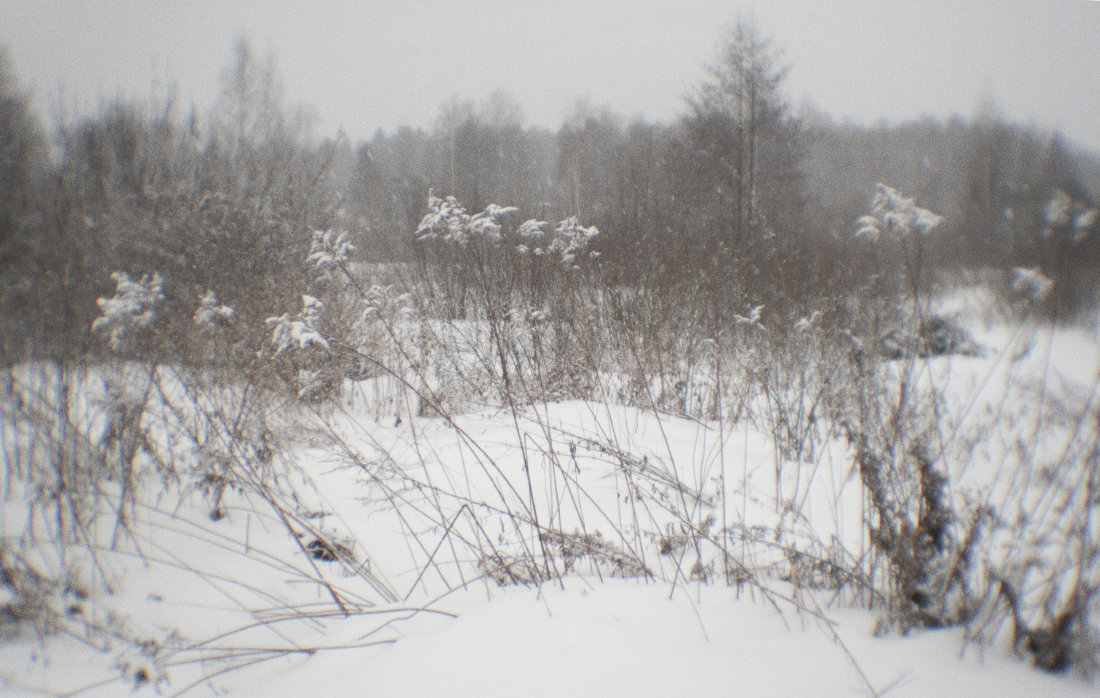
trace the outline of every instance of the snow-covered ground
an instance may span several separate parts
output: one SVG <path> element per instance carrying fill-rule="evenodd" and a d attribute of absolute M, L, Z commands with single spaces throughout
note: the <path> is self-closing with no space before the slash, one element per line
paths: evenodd
<path fill-rule="evenodd" d="M 842 610 L 799 612 L 777 595 L 772 599 L 780 610 L 760 595 L 717 586 L 695 587 L 670 597 L 667 585 L 615 581 L 596 584 L 570 579 L 564 589 L 552 584 L 541 590 L 511 589 L 488 596 L 473 591 L 452 601 L 458 619 L 419 618 L 404 629 L 402 641 L 362 662 L 334 654 L 323 660 L 324 667 L 299 666 L 272 681 L 254 684 L 258 695 L 306 695 L 319 675 L 333 678 L 323 691 L 332 695 L 493 695 L 677 695 L 722 694 L 765 696 L 817 695 L 821 696 L 868 695 L 870 688 L 906 696 L 955 695 L 989 696 L 1095 695 L 1095 686 L 1042 675 L 999 653 L 981 660 L 975 651 L 960 660 L 960 633 L 939 631 L 908 637 L 872 638 L 872 614 Z"/>
<path fill-rule="evenodd" d="M 240 492 L 228 487 L 213 518 L 209 496 L 183 478 L 166 490 L 151 469 L 136 480 L 140 504 L 123 516 L 111 506 L 122 491 L 106 488 L 95 502 L 101 517 L 86 539 L 23 545 L 44 510 L 20 483 L 17 466 L 8 455 L 0 533 L 6 546 L 44 573 L 65 569 L 66 581 L 43 601 L 63 620 L 49 636 L 11 629 L 0 644 L 0 688 L 13 695 L 159 693 L 255 695 L 802 695 L 1097 695 L 1097 685 L 1077 676 L 1043 674 L 1013 654 L 1008 627 L 986 629 L 990 645 L 967 639 L 963 629 L 876 634 L 878 611 L 863 608 L 854 590 L 813 583 L 822 572 L 795 569 L 809 560 L 864 555 L 863 495 L 848 443 L 831 437 L 798 463 L 787 461 L 770 436 L 745 422 L 727 426 L 590 401 L 479 410 L 453 417 L 381 416 L 368 385 L 318 414 L 302 413 L 280 443 L 280 456 L 251 472 Z M 1027 326 L 1020 330 L 992 327 L 975 337 L 987 349 L 981 357 L 948 356 L 919 362 L 917 379 L 945 395 L 935 442 L 951 472 L 951 496 L 961 502 L 983 498 L 1009 520 L 1027 513 L 1044 525 L 1043 536 L 1010 521 L 984 554 L 989 563 L 1020 558 L 1021 568 L 1072 553 L 1049 549 L 1079 489 L 1095 431 L 1100 348 L 1091 333 Z M 187 460 L 180 433 L 150 428 L 155 450 Z M 94 370 L 76 392 L 90 415 L 105 398 Z M 206 426 L 205 459 L 242 457 L 220 452 L 216 427 Z M 157 399 L 159 413 L 188 424 L 188 416 L 162 408 L 182 396 L 170 389 Z M 7 455 L 25 435 L 9 425 L 3 435 Z M 90 418 L 81 427 L 92 442 L 105 426 Z M 740 532 L 720 539 L 714 530 Z"/>

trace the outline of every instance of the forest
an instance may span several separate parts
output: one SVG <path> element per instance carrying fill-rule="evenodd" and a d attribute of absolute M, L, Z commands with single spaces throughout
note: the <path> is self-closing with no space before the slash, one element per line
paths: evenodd
<path fill-rule="evenodd" d="M 782 49 L 742 26 L 687 100 L 683 119 L 673 124 L 629 123 L 613 113 L 582 102 L 557 132 L 523 126 L 522 107 L 500 91 L 477 103 L 456 98 L 442 106 L 433 130 L 402 128 L 355 144 L 339 134 L 316 137 L 302 111 L 286 105 L 271 58 L 260 58 L 242 39 L 212 112 L 177 104 L 171 96 L 144 103 L 109 102 L 97 116 L 51 127 L 38 121 L 8 59 L 3 63 L 3 332 L 6 363 L 34 356 L 76 356 L 94 349 L 83 331 L 98 313 L 94 300 L 110 289 L 109 269 L 138 275 L 160 269 L 170 306 L 195 306 L 197 288 L 218 289 L 242 317 L 261 320 L 275 279 L 286 281 L 313 229 L 345 228 L 359 250 L 356 263 L 408 262 L 424 252 L 413 234 L 427 207 L 429 192 L 453 197 L 472 212 L 502 201 L 529 216 L 555 220 L 573 216 L 599 229 L 600 281 L 686 293 L 688 288 L 720 284 L 727 298 L 789 315 L 859 288 L 872 267 L 889 276 L 890 259 L 875 258 L 853 232 L 877 182 L 886 182 L 946 218 L 921 244 L 926 270 L 951 279 L 967 273 L 1002 275 L 1016 266 L 1060 271 L 1046 313 L 1069 320 L 1095 305 L 1096 236 L 1048 235 L 1047 208 L 1057 195 L 1071 221 L 1093 209 L 1100 187 L 1100 156 L 1073 147 L 1063 136 L 1001 121 L 994 105 L 974 117 L 864 128 L 839 124 L 808 107 L 796 115 L 784 99 Z M 283 283 L 284 299 L 303 290 Z"/>
<path fill-rule="evenodd" d="M 744 590 L 779 618 L 811 618 L 843 653 L 839 689 L 877 696 L 894 688 L 895 665 L 874 669 L 853 650 L 865 635 L 829 620 L 835 608 L 873 615 L 876 635 L 950 631 L 953 643 L 1073 679 L 1028 672 L 1015 690 L 1092 691 L 1100 644 L 1100 345 L 1096 312 L 1100 282 L 1100 157 L 1056 133 L 1007 121 L 991 103 L 973 115 L 862 127 L 788 101 L 783 49 L 750 23 L 738 22 L 685 98 L 681 117 L 668 124 L 631 120 L 583 99 L 557 130 L 525 125 L 522 106 L 505 92 L 445 102 L 430 129 L 403 127 L 362 140 L 314 131 L 309 110 L 286 99 L 274 58 L 241 39 L 229 55 L 214 105 L 185 105 L 174 94 L 105 102 L 94 115 L 44 121 L 8 54 L 0 54 L 0 439 L 4 463 L 0 550 L 0 667 L 31 666 L 36 647 L 106 656 L 99 670 L 0 669 L 0 688 L 110 694 L 121 687 L 177 694 L 245 690 L 258 663 L 405 642 L 393 628 L 444 612 L 439 601 L 468 588 L 566 591 L 568 580 L 656 585 L 659 598 Z M 193 620 L 167 610 L 178 574 L 193 575 L 217 591 L 221 611 Z M 909 685 L 914 695 L 946 690 L 946 682 Z"/>

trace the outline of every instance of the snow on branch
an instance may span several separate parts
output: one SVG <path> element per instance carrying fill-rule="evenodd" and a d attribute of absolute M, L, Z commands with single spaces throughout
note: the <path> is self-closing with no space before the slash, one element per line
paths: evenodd
<path fill-rule="evenodd" d="M 913 199 L 903 196 L 900 191 L 879 182 L 871 204 L 872 215 L 865 215 L 858 219 L 856 225 L 856 236 L 876 241 L 885 233 L 901 239 L 916 233 L 926 235 L 943 223 L 944 217 L 916 205 Z"/>
<path fill-rule="evenodd" d="M 1029 268 L 1017 267 L 1012 270 L 1011 277 L 1011 285 L 1013 292 L 1026 298 L 1031 302 L 1038 302 L 1048 294 L 1055 283 L 1037 267 Z"/>
<path fill-rule="evenodd" d="M 586 251 L 589 241 L 600 234 L 596 226 L 584 227 L 579 224 L 576 217 L 572 216 L 560 222 L 554 231 L 554 238 L 550 244 L 549 249 L 551 253 L 559 254 L 562 267 L 577 269 L 576 257 Z"/>
<path fill-rule="evenodd" d="M 429 213 L 423 217 L 416 232 L 417 239 L 422 241 L 436 239 L 464 246 L 473 238 L 481 238 L 500 241 L 502 228 L 500 218 L 518 212 L 516 207 L 502 207 L 492 203 L 483 211 L 472 216 L 466 210 L 453 196 L 442 199 L 429 194 Z"/>
<path fill-rule="evenodd" d="M 1048 239 L 1056 235 L 1068 237 L 1072 244 L 1078 244 L 1087 238 L 1100 220 L 1100 211 L 1088 207 L 1086 203 L 1074 200 L 1062 190 L 1056 190 L 1044 208 L 1043 217 L 1046 226 L 1042 231 L 1043 237 Z"/>
<path fill-rule="evenodd" d="M 737 325 L 742 325 L 751 326 L 766 331 L 766 329 L 760 322 L 762 312 L 765 306 L 761 304 L 751 308 L 748 318 L 735 313 L 733 316 Z"/>
<path fill-rule="evenodd" d="M 529 219 L 519 226 L 517 230 L 517 235 L 522 238 L 528 239 L 535 238 L 539 238 L 545 235 L 544 227 L 548 225 L 548 222 L 535 219 Z"/>
<path fill-rule="evenodd" d="M 471 216 L 453 196 L 443 199 L 429 195 L 429 213 L 423 217 L 416 232 L 417 239 L 422 241 L 438 239 L 465 247 L 471 239 L 486 239 L 498 242 L 504 238 L 501 218 L 518 213 L 518 208 L 491 204 L 482 212 Z M 552 254 L 565 269 L 578 269 L 577 259 L 588 250 L 589 242 L 599 234 L 598 228 L 581 226 L 575 216 L 561 221 L 549 232 L 549 222 L 530 218 L 515 228 L 514 235 L 518 242 L 513 249 L 521 256 L 532 255 L 538 257 Z M 598 257 L 597 251 L 588 254 L 594 259 Z"/>
<path fill-rule="evenodd" d="M 385 286 L 373 285 L 367 292 L 364 300 L 366 307 L 361 316 L 361 320 L 366 323 L 372 322 L 384 313 L 396 313 L 406 315 L 414 314 L 412 306 L 414 299 L 412 293 L 395 294 L 395 288 L 393 284 Z"/>
<path fill-rule="evenodd" d="M 314 232 L 307 261 L 312 264 L 319 271 L 324 271 L 332 267 L 341 266 L 347 262 L 348 254 L 356 249 L 348 240 L 346 232 L 337 233 L 332 230 L 322 231 L 318 230 Z"/>
<path fill-rule="evenodd" d="M 234 314 L 233 308 L 223 305 L 219 305 L 214 290 L 208 290 L 201 299 L 200 304 L 193 317 L 194 324 L 205 330 L 219 325 L 225 325 L 232 321 Z"/>
<path fill-rule="evenodd" d="M 452 195 L 443 200 L 429 193 L 429 213 L 423 217 L 416 232 L 417 239 L 422 241 L 440 238 L 448 242 L 456 242 L 462 245 L 465 241 L 465 231 L 468 226 L 470 216 Z"/>
<path fill-rule="evenodd" d="M 145 275 L 138 281 L 132 280 L 127 273 L 120 271 L 110 274 L 116 285 L 116 292 L 112 298 L 100 298 L 95 301 L 103 314 L 93 322 L 92 330 L 107 333 L 110 347 L 116 351 L 121 349 L 128 332 L 133 329 L 149 327 L 155 318 L 155 308 L 164 298 L 162 291 L 163 280 L 157 271 L 151 277 Z"/>
<path fill-rule="evenodd" d="M 1069 224 L 1071 216 L 1071 208 L 1073 203 L 1071 199 L 1064 191 L 1058 190 L 1054 194 L 1044 209 L 1044 219 L 1048 226 L 1048 231 L 1053 228 L 1064 226 Z"/>
<path fill-rule="evenodd" d="M 501 226 L 499 222 L 500 217 L 518 212 L 518 208 L 514 207 L 502 207 L 495 204 L 490 204 L 484 211 L 476 215 L 471 219 L 470 224 L 473 232 L 477 235 L 485 236 L 500 240 Z"/>
<path fill-rule="evenodd" d="M 293 320 L 287 313 L 280 316 L 267 318 L 266 323 L 273 327 L 272 342 L 276 347 L 275 355 L 278 356 L 294 344 L 301 349 L 311 345 L 317 345 L 329 349 L 329 344 L 317 328 L 321 313 L 324 308 L 324 303 L 312 296 L 302 295 L 303 309 Z"/>

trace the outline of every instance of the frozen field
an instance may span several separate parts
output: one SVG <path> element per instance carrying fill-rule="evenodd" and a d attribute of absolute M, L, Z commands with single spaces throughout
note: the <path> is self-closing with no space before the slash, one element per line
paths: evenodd
<path fill-rule="evenodd" d="M 119 387 L 146 397 L 143 425 L 147 442 L 130 479 L 98 484 L 84 510 L 95 510 L 80 539 L 52 536 L 58 508 L 25 488 L 36 458 L 49 456 L 28 420 L 5 418 L 4 551 L 55 582 L 41 591 L 51 635 L 11 626 L 0 649 L 0 679 L 11 694 L 116 695 L 122 691 L 249 695 L 656 695 L 735 692 L 750 695 L 1094 695 L 1096 686 L 1075 675 L 1046 675 L 1013 654 L 1011 619 L 996 597 L 981 599 L 985 613 L 961 628 L 877 633 L 883 600 L 845 574 L 873 573 L 863 520 L 865 496 L 850 443 L 826 430 L 799 463 L 788 459 L 771 436 L 749 421 L 717 423 L 594 401 L 571 401 L 422 417 L 407 411 L 377 419 L 378 378 L 350 385 L 341 399 L 319 411 L 288 406 L 270 432 L 231 443 L 211 415 L 239 414 L 247 396 L 230 389 L 203 394 L 170 370 L 129 365 L 74 374 L 69 401 L 73 448 L 104 443 Z M 932 384 L 944 398 L 936 423 L 952 500 L 995 510 L 996 519 L 973 551 L 973 575 L 1019 573 L 1022 612 L 1039 613 L 1080 574 L 1097 577 L 1095 560 L 1079 564 L 1073 542 L 1095 540 L 1095 518 L 1074 514 L 1095 475 L 1098 346 L 1088 332 L 1028 326 L 975 332 L 983 355 L 938 357 L 909 366 L 916 384 Z M 28 414 L 19 398 L 58 381 L 53 368 L 16 370 L 6 391 L 5 414 Z M 222 492 L 215 478 L 195 479 L 211 462 L 230 463 L 247 447 L 246 468 Z M 138 493 L 119 511 L 123 487 Z M 184 476 L 163 485 L 166 466 Z M 270 438 L 273 457 L 257 447 Z"/>

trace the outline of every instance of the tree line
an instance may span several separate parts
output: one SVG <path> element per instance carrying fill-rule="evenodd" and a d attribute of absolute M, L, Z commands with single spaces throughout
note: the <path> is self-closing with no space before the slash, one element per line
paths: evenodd
<path fill-rule="evenodd" d="M 136 278 L 158 271 L 165 280 L 165 311 L 175 328 L 173 346 L 147 346 L 144 351 L 196 360 L 191 316 L 210 290 L 243 319 L 226 339 L 227 350 L 245 358 L 264 343 L 263 319 L 310 289 L 302 268 L 314 230 L 347 230 L 362 264 L 424 261 L 415 234 L 431 196 L 452 196 L 472 212 L 500 203 L 547 222 L 574 217 L 601 232 L 593 241 L 602 285 L 703 293 L 718 314 L 766 303 L 775 313 L 860 291 L 869 275 L 887 275 L 903 262 L 873 253 L 852 233 L 878 181 L 897 187 L 946 219 L 923 243 L 923 264 L 938 271 L 1040 268 L 1055 279 L 1054 312 L 1066 314 L 1093 306 L 1100 264 L 1096 202 L 1100 195 L 1100 159 L 1053 134 L 1007 122 L 990 107 L 975 117 L 867 127 L 838 123 L 809 107 L 793 108 L 782 90 L 786 67 L 780 47 L 744 22 L 729 31 L 722 49 L 685 99 L 683 114 L 671 124 L 633 121 L 582 102 L 557 131 L 524 125 L 521 105 L 500 91 L 477 103 L 455 99 L 444 105 L 430 129 L 405 127 L 353 144 L 344 136 L 316 137 L 305 111 L 287 105 L 272 58 L 258 57 L 242 39 L 222 77 L 218 100 L 208 112 L 167 98 L 110 102 L 95 115 L 45 126 L 7 56 L 0 60 L 0 354 L 7 364 L 38 356 L 82 357 L 98 350 L 87 330 L 98 313 L 95 300 L 111 293 L 111 272 L 123 271 Z"/>

